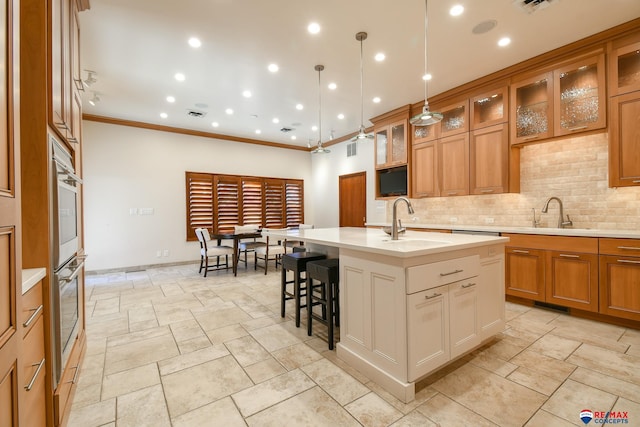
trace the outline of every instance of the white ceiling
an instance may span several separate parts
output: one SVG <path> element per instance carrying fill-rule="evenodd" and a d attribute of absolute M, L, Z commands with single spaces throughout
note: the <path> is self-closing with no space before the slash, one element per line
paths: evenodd
<path fill-rule="evenodd" d="M 367 31 L 368 37 L 364 42 L 364 125 L 370 126 L 368 119 L 401 106 L 424 100 L 424 0 L 91 0 L 91 9 L 80 14 L 82 68 L 96 71 L 98 81 L 83 94 L 86 114 L 137 121 L 293 145 L 317 145 L 318 133 L 310 129 L 318 123 L 318 74 L 313 68 L 322 63 L 322 142 L 356 132 L 360 124 L 360 44 L 354 37 L 358 31 Z M 428 89 L 430 96 L 640 16 L 640 0 L 556 0 L 547 8 L 528 14 L 513 4 L 513 0 L 429 0 L 428 68 L 433 77 Z M 488 19 L 498 20 L 497 26 L 486 34 L 474 35 L 471 31 L 474 26 Z M 466 11 L 459 17 L 449 16 L 448 9 L 455 4 L 462 4 Z M 306 27 L 312 20 L 322 25 L 318 35 L 308 34 Z M 502 36 L 509 36 L 513 41 L 507 48 L 499 48 L 496 43 Z M 200 38 L 203 46 L 195 50 L 186 41 L 193 36 Z M 206 117 L 196 118 L 186 115 L 189 108 L 206 112 Z M 87 102 L 96 91 L 101 99 L 94 107 Z M 280 72 L 272 73 L 266 69 L 269 63 L 278 63 Z M 178 71 L 186 74 L 185 82 L 177 82 L 173 77 Z M 387 59 L 377 63 L 372 56 L 383 51 Z M 169 94 L 177 98 L 173 105 L 164 100 Z M 252 92 L 251 99 L 241 96 L 244 89 Z M 327 88 L 329 82 L 338 84 L 333 92 Z M 287 134 L 279 130 L 283 127 L 295 128 Z M 301 112 L 294 108 L 298 102 L 305 106 Z M 382 99 L 377 105 L 371 101 L 375 95 Z M 225 114 L 226 107 L 235 110 L 232 116 Z M 169 114 L 165 120 L 160 117 L 161 111 Z M 277 124 L 271 122 L 275 116 L 281 121 Z M 341 120 L 336 117 L 340 112 L 346 116 Z"/>

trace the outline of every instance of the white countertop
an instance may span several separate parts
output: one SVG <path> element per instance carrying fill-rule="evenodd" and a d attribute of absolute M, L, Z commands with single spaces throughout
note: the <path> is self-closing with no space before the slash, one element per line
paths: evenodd
<path fill-rule="evenodd" d="M 22 269 L 22 293 L 23 295 L 27 292 L 41 280 L 45 277 L 46 273 L 46 268 L 32 268 L 30 269 Z"/>
<path fill-rule="evenodd" d="M 591 237 L 626 238 L 631 238 L 640 239 L 640 230 L 611 230 L 583 228 L 543 228 L 508 226 L 467 225 L 437 224 L 424 224 L 404 223 L 403 221 L 403 226 L 410 228 L 421 229 L 435 229 L 450 230 L 471 231 L 528 234 Z M 387 223 L 367 223 L 366 226 L 378 227 L 391 225 Z"/>
<path fill-rule="evenodd" d="M 400 235 L 399 241 L 392 241 L 390 237 L 380 229 L 352 228 L 345 227 L 341 228 L 326 228 L 280 231 L 264 231 L 264 233 L 274 236 L 285 236 L 298 240 L 333 247 L 344 248 L 404 258 L 452 251 L 476 247 L 497 243 L 507 243 L 509 238 L 479 235 L 448 234 L 432 232 L 408 231 Z"/>

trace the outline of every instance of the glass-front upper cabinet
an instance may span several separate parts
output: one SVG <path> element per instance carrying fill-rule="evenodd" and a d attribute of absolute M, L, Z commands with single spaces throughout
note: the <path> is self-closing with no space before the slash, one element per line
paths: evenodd
<path fill-rule="evenodd" d="M 610 84 L 610 95 L 614 96 L 640 90 L 640 41 L 615 48 L 610 56 L 610 74 L 609 78 Z"/>
<path fill-rule="evenodd" d="M 559 136 L 592 129 L 601 128 L 605 126 L 606 113 L 605 100 L 604 53 L 597 56 L 588 58 L 559 68 L 554 71 L 554 101 L 555 123 L 554 135 Z"/>
<path fill-rule="evenodd" d="M 504 86 L 494 90 L 488 91 L 472 98 L 471 101 L 470 115 L 471 129 L 474 130 L 483 128 L 506 122 L 508 115 L 508 87 Z"/>
<path fill-rule="evenodd" d="M 511 85 L 511 99 L 512 119 L 510 123 L 512 144 L 527 142 L 552 136 L 553 128 L 553 75 L 551 71 L 516 83 Z"/>
<path fill-rule="evenodd" d="M 464 100 L 444 107 L 443 108 L 434 110 L 443 113 L 443 118 L 440 123 L 439 138 L 441 138 L 459 134 L 461 133 L 468 132 L 469 128 L 468 99 Z"/>
<path fill-rule="evenodd" d="M 376 163 L 376 168 L 381 168 L 402 165 L 406 165 L 407 161 L 407 120 L 401 120 L 387 125 L 375 127 L 375 141 Z"/>

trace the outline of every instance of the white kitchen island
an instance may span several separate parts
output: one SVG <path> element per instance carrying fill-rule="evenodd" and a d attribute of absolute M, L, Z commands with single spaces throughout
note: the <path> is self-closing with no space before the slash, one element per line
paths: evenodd
<path fill-rule="evenodd" d="M 408 231 L 395 242 L 380 229 L 348 228 L 329 228 L 323 229 L 288 230 L 287 237 L 304 241 L 308 250 L 325 252 L 330 256 L 340 256 L 340 340 L 337 346 L 337 356 L 369 377 L 403 402 L 414 400 L 416 381 L 476 348 L 504 329 L 504 245 L 509 239 L 502 237 Z"/>

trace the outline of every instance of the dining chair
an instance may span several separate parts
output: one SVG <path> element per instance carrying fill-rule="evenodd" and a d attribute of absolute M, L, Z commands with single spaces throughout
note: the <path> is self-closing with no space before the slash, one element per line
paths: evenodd
<path fill-rule="evenodd" d="M 238 244 L 238 260 L 245 263 L 245 269 L 248 265 L 247 258 L 247 252 L 255 252 L 255 248 L 261 247 L 266 245 L 266 241 L 259 240 L 256 238 L 251 239 L 253 240 L 247 241 L 239 241 Z M 258 232 L 258 225 L 235 225 L 234 228 L 234 234 L 253 233 Z M 241 259 L 240 256 L 244 252 L 244 259 Z"/>
<path fill-rule="evenodd" d="M 225 245 L 218 245 L 213 241 L 211 239 L 208 229 L 204 228 L 196 228 L 195 233 L 200 244 L 200 256 L 201 254 L 199 273 L 204 269 L 204 277 L 207 277 L 207 271 L 215 271 L 230 268 L 229 261 L 229 256 L 234 254 L 233 248 Z M 209 266 L 209 259 L 215 257 L 216 257 L 216 261 L 215 266 Z M 220 262 L 220 257 L 224 255 L 226 260 L 222 265 Z"/>
<path fill-rule="evenodd" d="M 258 260 L 262 260 L 264 269 L 265 269 L 265 276 L 267 273 L 269 260 L 275 260 L 275 266 L 276 270 L 281 261 L 282 255 L 286 253 L 286 247 L 287 239 L 277 236 L 269 236 L 267 233 L 266 238 L 266 245 L 255 248 L 254 270 L 257 270 L 258 266 Z M 277 229 L 269 229 L 263 228 L 262 232 L 275 231 L 285 231 L 289 228 Z"/>
<path fill-rule="evenodd" d="M 304 245 L 304 241 L 298 240 L 287 240 L 286 244 L 286 248 L 292 248 L 292 252 L 295 247 L 303 247 Z M 300 223 L 298 227 L 299 230 L 309 229 L 313 229 L 315 225 L 311 224 L 304 224 Z"/>

